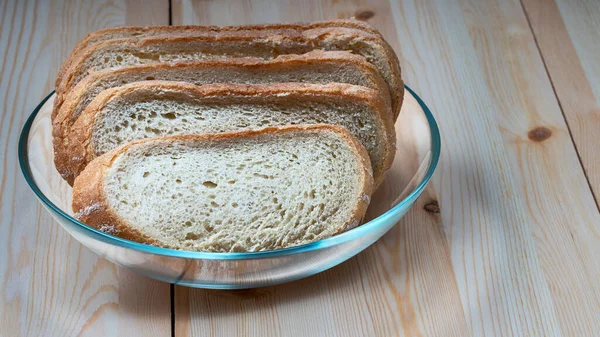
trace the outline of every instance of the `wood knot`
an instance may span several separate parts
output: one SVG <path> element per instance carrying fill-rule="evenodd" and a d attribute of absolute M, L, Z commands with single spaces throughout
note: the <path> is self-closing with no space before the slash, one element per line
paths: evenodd
<path fill-rule="evenodd" d="M 440 209 L 439 205 L 437 201 L 433 201 L 429 203 L 428 203 L 424 206 L 424 210 L 429 213 L 432 214 L 438 214 L 440 213 Z"/>
<path fill-rule="evenodd" d="M 528 138 L 533 141 L 537 142 L 541 142 L 547 139 L 552 136 L 552 131 L 549 129 L 545 127 L 536 127 L 528 132 Z"/>
<path fill-rule="evenodd" d="M 357 10 L 355 14 L 355 18 L 359 20 L 365 21 L 371 18 L 375 15 L 374 11 L 370 10 L 362 9 L 361 10 Z"/>

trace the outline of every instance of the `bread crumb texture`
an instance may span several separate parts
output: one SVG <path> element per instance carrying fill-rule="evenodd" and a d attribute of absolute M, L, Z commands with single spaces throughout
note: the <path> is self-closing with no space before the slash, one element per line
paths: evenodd
<path fill-rule="evenodd" d="M 243 130 L 256 130 L 270 126 L 301 125 L 325 123 L 342 126 L 349 130 L 362 144 L 368 151 L 375 171 L 383 170 L 385 139 L 381 134 L 384 128 L 376 118 L 367 104 L 339 101 L 331 103 L 311 101 L 301 102 L 296 101 L 279 104 L 244 104 L 238 103 L 206 104 L 181 97 L 169 97 L 165 94 L 163 99 L 131 97 L 132 95 L 113 100 L 96 116 L 92 136 L 93 151 L 98 156 L 128 142 L 135 140 L 173 135 L 215 133 Z M 169 93 L 173 95 L 185 96 L 185 94 Z"/>
<path fill-rule="evenodd" d="M 338 133 L 311 130 L 289 134 L 270 134 L 254 137 L 221 141 L 197 140 L 193 141 L 175 140 L 167 144 L 163 141 L 150 141 L 133 146 L 117 157 L 105 173 L 103 186 L 109 208 L 131 227 L 173 248 L 197 251 L 222 252 L 240 252 L 270 250 L 313 242 L 336 234 L 359 223 L 354 212 L 364 197 L 361 178 L 366 176 L 355 151 Z M 102 231 L 111 232 L 109 224 Z"/>

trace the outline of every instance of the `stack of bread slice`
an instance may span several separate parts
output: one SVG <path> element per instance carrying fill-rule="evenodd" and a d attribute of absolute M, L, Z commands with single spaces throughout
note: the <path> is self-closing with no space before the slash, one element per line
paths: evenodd
<path fill-rule="evenodd" d="M 379 33 L 362 21 L 336 20 L 304 24 L 280 24 L 232 27 L 190 26 L 112 28 L 90 34 L 78 43 L 59 71 L 52 119 L 55 166 L 62 177 L 73 186 L 73 207 L 76 217 L 87 224 L 110 234 L 139 242 L 177 249 L 226 252 L 271 250 L 313 242 L 345 231 L 358 225 L 364 216 L 372 193 L 382 181 L 394 158 L 395 150 L 394 122 L 402 104 L 403 86 L 397 57 Z"/>

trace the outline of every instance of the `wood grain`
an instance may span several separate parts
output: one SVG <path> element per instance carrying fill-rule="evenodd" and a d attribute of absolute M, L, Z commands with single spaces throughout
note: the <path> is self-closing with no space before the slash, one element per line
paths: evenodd
<path fill-rule="evenodd" d="M 209 326 L 213 335 L 224 336 L 237 333 L 276 335 L 278 331 L 297 331 L 297 335 L 348 336 L 373 335 L 475 335 L 503 336 L 512 335 L 591 335 L 599 329 L 598 254 L 600 218 L 536 45 L 519 1 L 383 1 L 327 2 L 296 1 L 277 4 L 258 1 L 228 2 L 174 2 L 173 22 L 180 24 L 237 24 L 328 19 L 360 14 L 382 31 L 400 56 L 405 81 L 420 93 L 433 110 L 441 125 L 443 148 L 442 162 L 428 194 L 401 224 L 370 249 L 346 263 L 320 275 L 290 284 L 241 293 L 192 290 L 176 287 L 176 336 L 194 335 Z M 432 219 L 425 209 L 436 210 L 436 199 L 442 212 Z"/>
<path fill-rule="evenodd" d="M 408 73 L 406 83 L 422 82 L 437 111 L 445 111 L 439 116 L 446 148 L 443 167 L 451 169 L 440 183 L 447 187 L 440 192 L 442 218 L 451 241 L 454 267 L 463 296 L 463 307 L 473 310 L 466 315 L 473 323 L 473 331 L 478 334 L 515 335 L 588 335 L 597 330 L 599 308 L 597 264 L 600 219 L 579 163 L 519 1 L 458 1 L 459 6 L 439 0 L 435 6 L 403 6 L 404 18 L 395 22 L 405 23 L 408 34 L 400 35 L 401 40 L 418 40 L 420 35 L 436 42 L 426 46 L 417 43 L 413 55 L 408 56 L 411 45 L 402 49 L 411 64 L 415 59 L 429 67 L 413 77 Z M 426 22 L 405 18 L 417 18 L 419 13 L 428 13 Z M 442 93 L 440 83 L 452 88 L 450 94 Z M 473 301 L 481 302 L 481 307 L 472 306 Z M 452 139 L 448 139 L 444 130 L 451 132 Z"/>
<path fill-rule="evenodd" d="M 522 0 L 523 6 L 526 11 L 549 74 L 585 170 L 596 197 L 600 197 L 600 149 L 596 145 L 598 137 L 597 133 L 600 127 L 600 48 L 600 3 L 596 1 L 586 1 Z"/>
<path fill-rule="evenodd" d="M 450 228 L 453 244 L 455 232 L 466 241 L 453 250 L 456 275 L 473 275 L 463 286 L 472 290 L 474 284 L 482 294 L 497 289 L 507 293 L 503 298 L 506 303 L 490 297 L 490 310 L 475 310 L 472 315 L 481 315 L 480 332 L 496 331 L 500 334 L 548 334 L 561 332 L 565 335 L 589 335 L 597 328 L 598 314 L 597 264 L 599 218 L 580 168 L 564 122 L 526 20 L 518 1 L 486 2 L 460 2 L 462 19 L 456 8 L 444 2 L 439 2 L 438 14 L 439 31 L 452 32 L 438 38 L 449 42 L 451 54 L 436 46 L 427 55 L 443 55 L 444 60 L 456 59 L 445 64 L 445 69 L 456 69 L 456 75 L 447 77 L 449 86 L 462 86 L 465 93 L 446 103 L 461 110 L 449 109 L 440 123 L 447 126 L 454 125 L 455 130 L 472 130 L 473 135 L 463 138 L 464 145 L 449 153 L 459 168 L 470 162 L 464 170 L 476 170 L 457 183 L 474 194 L 461 202 L 471 206 L 489 198 L 488 209 L 469 221 L 478 227 L 464 227 L 467 231 Z M 464 257 L 464 244 L 475 243 L 472 255 L 483 255 L 483 259 L 468 269 L 458 270 Z M 464 222 L 464 214 L 457 214 L 456 209 L 465 208 L 456 204 L 456 185 L 453 180 L 449 194 L 454 219 L 446 223 L 452 226 L 458 221 Z M 467 159 L 460 154 L 475 152 L 460 149 L 469 143 L 468 139 L 475 139 L 486 144 Z M 497 265 L 488 271 L 489 275 L 504 276 L 509 282 L 499 279 L 490 283 L 485 274 L 477 274 L 480 265 Z M 456 117 L 464 114 L 467 109 L 471 125 L 461 126 L 468 121 Z M 468 236 L 474 228 L 483 236 L 474 240 Z M 441 208 L 448 210 L 447 197 L 442 193 Z M 465 22 L 464 27 L 457 27 L 447 18 Z M 499 265 L 486 259 L 504 257 Z M 486 160 L 491 160 L 495 168 L 485 167 Z M 522 321 L 512 321 L 515 311 Z M 505 240 L 504 252 L 497 248 Z M 452 121 L 444 121 L 446 115 L 452 116 Z M 423 11 L 436 10 L 424 6 Z M 429 64 L 436 61 L 429 59 L 425 63 Z M 470 181 L 479 176 L 481 181 Z M 486 228 L 485 223 L 495 224 Z M 441 96 L 432 91 L 433 96 Z"/>
<path fill-rule="evenodd" d="M 138 276 L 97 257 L 74 240 L 58 225 L 40 205 L 22 177 L 18 165 L 16 150 L 19 132 L 29 114 L 42 98 L 51 91 L 58 67 L 75 43 L 89 31 L 129 23 L 129 17 L 136 17 L 136 23 L 161 24 L 168 22 L 168 12 L 164 10 L 163 1 L 143 2 L 147 12 L 138 10 L 143 3 L 111 1 L 22 1 L 11 0 L 0 2 L 0 49 L 3 55 L 0 67 L 0 178 L 0 336 L 134 336 L 139 335 L 170 336 L 170 300 L 169 285 Z M 162 5 L 157 7 L 161 12 L 154 12 L 152 2 Z"/>
<path fill-rule="evenodd" d="M 212 291 L 175 287 L 175 332 L 176 336 L 287 335 L 348 336 L 593 336 L 600 328 L 600 216 L 581 166 L 585 167 L 591 188 L 600 195 L 600 173 L 596 135 L 600 122 L 600 43 L 600 5 L 595 1 L 537 0 L 460 0 L 250 1 L 172 1 L 173 23 L 224 25 L 359 17 L 377 26 L 400 56 L 404 80 L 425 99 L 441 125 L 443 147 L 442 161 L 430 187 L 401 223 L 368 250 L 340 266 L 310 278 L 284 285 L 247 291 Z M 99 258 L 69 237 L 38 204 L 18 171 L 16 144 L 21 125 L 40 99 L 50 91 L 57 68 L 76 41 L 89 31 L 122 24 L 151 25 L 168 23 L 168 1 L 110 0 L 0 1 L 0 47 L 3 53 L 0 69 L 0 336 L 170 335 L 169 286 L 136 275 Z"/>

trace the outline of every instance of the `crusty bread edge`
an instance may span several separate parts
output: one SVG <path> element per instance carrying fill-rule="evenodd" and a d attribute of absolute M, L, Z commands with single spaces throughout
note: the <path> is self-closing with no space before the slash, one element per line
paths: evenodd
<path fill-rule="evenodd" d="M 119 39 L 103 41 L 94 44 L 81 51 L 76 58 L 70 64 L 67 71 L 62 75 L 60 84 L 56 88 L 57 95 L 60 102 L 64 101 L 65 94 L 78 83 L 74 83 L 75 74 L 81 71 L 82 64 L 98 49 L 108 45 L 128 44 L 133 48 L 169 41 L 182 42 L 189 42 L 201 40 L 240 41 L 248 41 L 257 37 L 247 34 L 244 35 L 241 30 L 238 35 L 230 34 L 221 35 L 209 32 L 205 35 L 187 36 L 162 36 L 139 39 Z M 359 30 L 354 30 L 358 34 L 363 34 L 360 39 L 369 40 L 381 46 L 386 56 L 387 62 L 391 70 L 392 83 L 387 83 L 394 107 L 394 120 L 399 113 L 402 102 L 404 89 L 403 87 L 398 60 L 396 55 L 387 43 L 378 36 Z M 284 39 L 301 41 L 310 40 L 310 35 L 314 38 L 319 38 L 320 34 L 311 34 L 317 32 L 304 31 L 292 36 L 279 36 L 275 37 L 273 42 L 279 41 Z M 326 28 L 317 28 L 321 30 Z M 335 27 L 329 29 L 335 29 Z"/>
<path fill-rule="evenodd" d="M 265 61 L 254 57 L 216 59 L 201 61 L 183 61 L 171 63 L 154 63 L 131 66 L 115 69 L 109 69 L 88 75 L 70 91 L 63 103 L 57 107 L 58 97 L 56 98 L 53 113 L 58 110 L 53 120 L 53 127 L 52 131 L 55 165 L 63 177 L 72 184 L 72 177 L 68 178 L 68 172 L 61 171 L 63 162 L 72 160 L 72 157 L 65 157 L 65 148 L 69 141 L 70 130 L 75 121 L 71 116 L 73 111 L 77 107 L 85 92 L 96 81 L 107 75 L 147 69 L 161 69 L 191 67 L 213 67 L 218 66 L 252 68 L 256 69 L 294 65 L 324 62 L 350 62 L 362 69 L 369 79 L 375 86 L 374 90 L 382 92 L 381 96 L 387 105 L 391 105 L 390 97 L 387 83 L 383 79 L 375 67 L 362 56 L 345 51 L 328 51 L 314 50 L 305 54 L 281 55 L 272 60 Z"/>
<path fill-rule="evenodd" d="M 275 43 L 284 40 L 305 40 L 312 36 L 312 38 L 318 38 L 324 31 L 333 31 L 344 28 L 333 27 L 325 28 L 326 27 L 307 30 L 289 30 L 281 34 L 261 34 L 259 30 L 208 31 L 199 29 L 197 35 L 162 35 L 139 38 L 126 38 L 106 40 L 95 43 L 85 48 L 76 54 L 74 59 L 70 61 L 66 71 L 60 77 L 60 82 L 56 87 L 57 93 L 63 94 L 74 86 L 73 80 L 74 74 L 80 70 L 82 64 L 97 50 L 105 46 L 125 44 L 129 45 L 133 48 L 139 48 L 144 46 L 167 42 L 179 42 L 184 43 L 198 41 L 250 41 L 257 39 L 270 39 Z M 356 29 L 351 29 L 357 34 L 362 34 L 363 39 L 369 39 L 379 43 L 385 47 L 382 39 L 375 35 Z"/>
<path fill-rule="evenodd" d="M 364 22 L 352 19 L 340 19 L 336 20 L 321 21 L 310 23 L 263 24 L 255 25 L 217 27 L 219 26 L 165 26 L 143 27 L 128 26 L 108 28 L 89 33 L 82 40 L 78 41 L 59 69 L 54 86 L 58 87 L 63 76 L 66 71 L 79 52 L 87 47 L 91 44 L 99 42 L 104 40 L 98 40 L 97 37 L 120 31 L 144 34 L 143 33 L 149 30 L 162 30 L 166 34 L 175 34 L 184 33 L 188 31 L 217 31 L 270 30 L 293 29 L 309 29 L 325 27 L 344 27 L 362 30 L 369 33 L 377 35 L 383 39 L 383 36 L 374 28 L 370 25 Z"/>
<path fill-rule="evenodd" d="M 159 30 L 164 31 L 165 34 L 182 33 L 189 30 L 200 31 L 214 31 L 218 30 L 218 26 L 152 26 L 148 27 L 126 26 L 116 27 L 107 28 L 88 33 L 82 39 L 77 42 L 59 69 L 55 83 L 55 86 L 58 87 L 62 78 L 72 62 L 80 51 L 95 43 L 107 40 L 103 39 L 96 39 L 108 34 L 119 32 L 123 32 L 138 33 L 142 34 L 150 30 Z M 135 38 L 133 35 L 131 38 Z"/>
<path fill-rule="evenodd" d="M 158 81 L 144 81 L 131 83 L 120 87 L 108 89 L 99 94 L 88 106 L 84 112 L 73 125 L 69 134 L 70 139 L 69 145 L 61 149 L 62 153 L 58 153 L 55 157 L 55 164 L 57 169 L 69 184 L 95 156 L 90 146 L 92 127 L 95 115 L 115 97 L 124 95 L 134 90 L 151 90 L 153 86 L 158 89 L 189 92 L 199 97 L 224 96 L 254 96 L 273 97 L 273 99 L 291 99 L 295 97 L 330 97 L 335 96 L 348 100 L 361 101 L 371 106 L 376 114 L 375 119 L 382 124 L 385 140 L 384 158 L 379 169 L 373 172 L 377 186 L 383 181 L 386 172 L 392 164 L 394 159 L 396 142 L 394 124 L 387 105 L 377 91 L 360 86 L 339 83 L 325 84 L 286 83 L 262 85 L 226 84 L 211 84 L 199 86 L 182 82 Z M 287 96 L 277 96 L 285 93 Z"/>
<path fill-rule="evenodd" d="M 128 240 L 168 248 L 175 248 L 141 233 L 119 217 L 109 205 L 104 192 L 103 179 L 106 171 L 120 155 L 132 147 L 142 143 L 157 141 L 167 141 L 204 140 L 225 141 L 229 139 L 248 137 L 265 134 L 283 133 L 304 130 L 327 130 L 338 134 L 350 145 L 350 149 L 359 157 L 361 171 L 359 185 L 363 185 L 356 197 L 355 205 L 350 217 L 333 235 L 336 235 L 358 226 L 366 213 L 369 203 L 370 197 L 374 191 L 375 187 L 372 177 L 370 161 L 367 153 L 363 146 L 344 128 L 335 125 L 320 125 L 272 127 L 254 131 L 239 131 L 227 133 L 198 135 L 184 135 L 140 140 L 128 143 L 101 156 L 92 161 L 75 181 L 73 189 L 73 197 L 72 206 L 76 218 L 89 226 Z"/>
<path fill-rule="evenodd" d="M 281 55 L 271 60 L 264 60 L 253 57 L 210 59 L 199 61 L 179 61 L 170 63 L 162 62 L 136 65 L 113 69 L 108 69 L 90 74 L 81 81 L 71 90 L 64 100 L 55 99 L 55 103 L 52 115 L 52 121 L 65 119 L 76 106 L 86 90 L 96 81 L 108 75 L 150 69 L 162 69 L 192 67 L 239 67 L 255 69 L 293 65 L 299 65 L 324 62 L 343 62 L 352 63 L 363 71 L 374 85 L 376 90 L 382 90 L 383 96 L 391 106 L 389 87 L 377 69 L 362 56 L 346 51 L 330 51 L 314 50 L 304 54 L 297 54 Z"/>
<path fill-rule="evenodd" d="M 124 149 L 119 148 L 109 152 L 93 161 L 81 175 L 76 179 L 73 190 L 72 206 L 75 218 L 89 226 L 109 234 L 117 236 L 124 239 L 152 245 L 165 246 L 164 244 L 142 234 L 142 233 L 121 221 L 110 208 L 103 191 L 103 177 L 106 170 Z"/>

